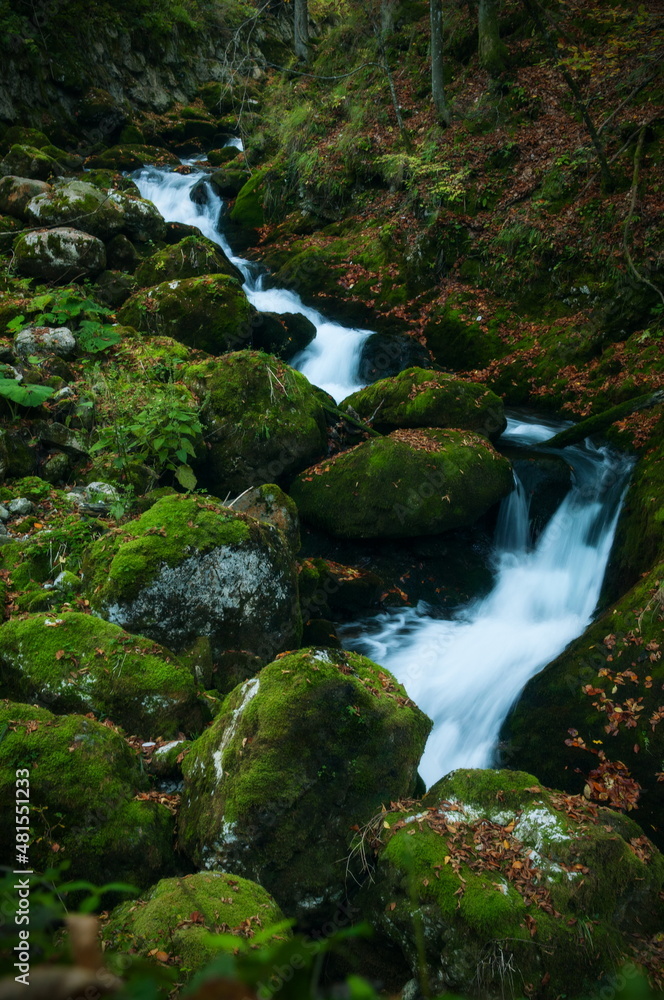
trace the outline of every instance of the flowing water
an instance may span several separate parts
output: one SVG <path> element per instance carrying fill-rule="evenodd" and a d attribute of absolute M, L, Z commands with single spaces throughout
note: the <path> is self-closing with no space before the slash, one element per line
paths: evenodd
<path fill-rule="evenodd" d="M 345 647 L 358 650 L 388 668 L 405 686 L 409 695 L 435 722 L 419 769 L 428 786 L 456 767 L 487 767 L 492 763 L 501 725 L 527 681 L 560 653 L 588 625 L 596 607 L 631 464 L 626 457 L 588 443 L 564 449 L 564 457 L 573 469 L 573 485 L 534 545 L 529 530 L 529 498 L 519 480 L 499 511 L 494 550 L 495 584 L 489 595 L 460 609 L 452 619 L 442 619 L 435 609 L 425 605 L 384 612 L 340 628 Z M 362 346 L 370 331 L 344 328 L 304 305 L 294 290 L 264 288 L 262 268 L 234 255 L 218 226 L 223 203 L 196 167 L 188 175 L 147 167 L 133 175 L 142 196 L 151 200 L 167 220 L 194 225 L 221 247 L 244 275 L 246 295 L 259 311 L 302 313 L 316 325 L 315 341 L 290 362 L 339 401 L 360 386 L 357 373 Z M 562 425 L 513 417 L 502 440 L 533 449 L 552 436 Z M 201 179 L 207 184 L 207 201 L 196 205 L 188 195 Z"/>

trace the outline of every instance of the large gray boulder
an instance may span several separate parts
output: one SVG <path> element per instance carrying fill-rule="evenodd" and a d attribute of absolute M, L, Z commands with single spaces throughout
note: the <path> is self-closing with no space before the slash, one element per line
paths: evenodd
<path fill-rule="evenodd" d="M 52 354 L 65 358 L 72 356 L 76 350 L 76 340 L 70 329 L 66 327 L 42 327 L 32 326 L 27 327 L 16 334 L 14 340 L 14 351 L 19 358 L 26 359 L 32 355 Z"/>
<path fill-rule="evenodd" d="M 50 282 L 68 281 L 94 276 L 106 267 L 106 257 L 104 245 L 99 239 L 87 233 L 68 227 L 51 229 L 30 232 L 20 236 L 14 247 L 14 259 L 16 268 L 21 274 Z"/>
<path fill-rule="evenodd" d="M 73 226 L 77 229 L 105 240 L 109 239 L 125 226 L 125 214 L 122 206 L 115 201 L 108 193 L 85 181 L 74 180 L 57 184 L 49 191 L 36 195 L 28 204 L 25 210 L 27 221 L 36 226 Z"/>

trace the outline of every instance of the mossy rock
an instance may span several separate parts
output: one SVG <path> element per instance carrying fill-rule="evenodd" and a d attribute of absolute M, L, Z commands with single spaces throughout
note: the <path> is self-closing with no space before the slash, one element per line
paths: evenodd
<path fill-rule="evenodd" d="M 95 169 L 106 169 L 123 172 L 135 171 L 146 164 L 160 166 L 177 166 L 181 163 L 176 155 L 159 147 L 129 143 L 112 147 L 99 154 L 92 155 L 85 161 L 86 168 Z"/>
<path fill-rule="evenodd" d="M 483 330 L 478 320 L 467 319 L 462 308 L 450 301 L 441 308 L 433 311 L 422 331 L 427 345 L 438 363 L 455 370 L 468 370 L 482 368 L 491 361 L 507 353 L 506 347 L 496 333 Z"/>
<path fill-rule="evenodd" d="M 356 902 L 381 939 L 402 950 L 416 976 L 424 976 L 434 994 L 453 992 L 486 1000 L 504 1000 L 526 996 L 590 995 L 606 975 L 608 982 L 631 951 L 631 933 L 651 933 L 661 920 L 660 886 L 664 880 L 664 860 L 634 822 L 607 809 L 594 809 L 582 800 L 542 788 L 536 778 L 524 772 L 458 770 L 440 782 L 421 800 L 382 816 L 373 831 L 378 843 L 375 869 Z"/>
<path fill-rule="evenodd" d="M 456 378 L 448 374 L 412 367 L 391 378 L 383 379 L 353 394 L 339 405 L 344 410 L 349 404 L 364 420 L 376 413 L 372 423 L 377 429 L 390 430 L 401 427 L 446 427 L 471 430 L 495 440 L 507 427 L 502 399 L 485 386 Z"/>
<path fill-rule="evenodd" d="M 293 358 L 295 354 L 305 349 L 316 336 L 316 327 L 307 317 L 298 313 L 291 313 L 281 314 L 261 312 L 256 318 L 252 333 L 253 344 L 257 349 L 277 356 L 285 360 Z"/>
<path fill-rule="evenodd" d="M 247 182 L 247 170 L 240 167 L 240 165 L 229 167 L 225 167 L 216 171 L 210 177 L 210 181 L 216 189 L 219 195 L 223 198 L 232 199 L 237 198 Z"/>
<path fill-rule="evenodd" d="M 27 221 L 34 226 L 54 227 L 59 226 L 73 226 L 79 230 L 107 240 L 123 228 L 124 214 L 120 206 L 108 196 L 108 192 L 103 191 L 93 185 L 81 180 L 73 180 L 62 184 L 58 184 L 46 193 L 36 195 L 28 204 L 25 211 Z"/>
<path fill-rule="evenodd" d="M 242 491 L 248 487 L 273 482 L 283 486 L 299 471 L 322 454 L 326 445 L 325 396 L 302 375 L 273 356 L 257 352 L 241 351 L 192 366 L 185 372 L 185 380 L 204 401 L 201 414 L 208 448 L 195 465 L 200 481 L 216 495 L 224 496 L 229 491 Z"/>
<path fill-rule="evenodd" d="M 637 780 L 643 789 L 636 814 L 649 837 L 664 846 L 660 820 L 664 806 L 664 787 L 657 779 L 664 756 L 664 727 L 659 718 L 664 671 L 660 650 L 664 617 L 664 562 L 659 563 L 562 653 L 527 684 L 501 732 L 501 759 L 510 766 L 532 766 L 546 782 L 574 792 L 583 792 L 589 772 L 594 780 L 588 784 L 588 792 L 601 801 L 612 801 L 611 771 L 605 781 L 593 771 L 600 767 L 599 750 L 611 760 L 622 762 L 623 774 Z M 573 730 L 589 750 L 574 745 L 570 739 Z M 616 802 L 621 800 L 619 782 L 614 793 Z M 632 807 L 627 797 L 624 806 Z"/>
<path fill-rule="evenodd" d="M 134 801 L 134 794 L 147 786 L 134 751 L 116 731 L 81 715 L 55 716 L 44 708 L 5 701 L 0 702 L 0 727 L 4 731 L 0 747 L 0 787 L 5 801 L 15 797 L 17 768 L 29 769 L 32 841 L 29 847 L 30 866 L 38 871 L 52 867 L 54 858 L 72 861 L 67 877 L 87 879 L 97 885 L 121 881 L 140 888 L 173 871 L 173 819 L 166 807 L 147 801 Z M 5 858 L 15 854 L 15 829 L 5 823 L 0 831 L 0 845 Z"/>
<path fill-rule="evenodd" d="M 268 167 L 255 171 L 239 191 L 229 217 L 232 224 L 236 227 L 247 230 L 254 230 L 263 225 L 265 220 L 263 206 L 264 189 L 263 185 Z"/>
<path fill-rule="evenodd" d="M 407 369 L 414 368 L 433 368 L 430 352 L 411 335 L 395 332 L 371 334 L 363 343 L 358 368 L 359 381 L 363 384 L 370 384 L 397 374 Z"/>
<path fill-rule="evenodd" d="M 65 172 L 63 167 L 53 158 L 40 150 L 30 146 L 15 144 L 0 162 L 0 176 L 6 176 L 11 175 L 45 181 L 60 176 Z"/>
<path fill-rule="evenodd" d="M 175 244 L 164 248 L 142 262 L 135 273 L 135 277 L 140 287 L 153 286 L 168 280 L 185 279 L 207 274 L 224 274 L 237 279 L 241 284 L 243 280 L 240 270 L 232 264 L 223 251 L 209 240 L 193 236 L 189 236 Z"/>
<path fill-rule="evenodd" d="M 106 267 L 106 256 L 103 242 L 90 234 L 68 227 L 60 227 L 34 231 L 19 235 L 14 246 L 14 260 L 17 271 L 21 274 L 48 282 L 63 282 L 95 276 Z"/>
<path fill-rule="evenodd" d="M 117 315 L 120 322 L 148 333 L 172 337 L 190 346 L 214 354 L 220 354 L 243 347 L 251 342 L 251 321 L 255 314 L 238 282 L 226 274 L 209 274 L 203 276 L 166 281 L 132 296 Z"/>
<path fill-rule="evenodd" d="M 28 146 L 37 149 L 42 149 L 50 144 L 50 139 L 42 132 L 36 129 L 19 126 L 11 126 L 3 135 L 0 144 L 0 151 L 4 154 L 8 152 L 12 146 L 17 145 Z"/>
<path fill-rule="evenodd" d="M 54 145 L 50 144 L 41 148 L 42 153 L 51 157 L 63 168 L 63 171 L 79 171 L 83 165 L 83 158 L 77 154 L 68 152 Z"/>
<path fill-rule="evenodd" d="M 395 431 L 387 437 L 373 438 L 302 473 L 291 485 L 290 493 L 297 505 L 303 520 L 338 537 L 353 538 L 405 537 L 429 535 L 472 524 L 513 489 L 511 463 L 496 452 L 486 439 L 472 432 L 427 428 Z"/>
<path fill-rule="evenodd" d="M 139 196 L 129 189 L 120 191 L 112 191 L 108 198 L 122 210 L 124 217 L 123 232 L 133 241 L 143 242 L 160 241 L 165 238 L 167 229 L 166 223 L 161 214 L 152 202 Z"/>
<path fill-rule="evenodd" d="M 234 690 L 227 698 L 220 714 L 183 761 L 185 787 L 179 821 L 179 843 L 198 865 L 230 869 L 244 875 L 250 872 L 273 894 L 286 913 L 306 923 L 322 917 L 345 898 L 347 874 L 339 859 L 347 856 L 351 826 L 368 821 L 387 802 L 413 793 L 418 763 L 432 722 L 406 697 L 404 689 L 388 673 L 359 654 L 312 648 L 289 654 L 264 667 L 260 674 Z"/>
<path fill-rule="evenodd" d="M 187 979 L 221 953 L 233 952 L 231 943 L 220 946 L 208 943 L 209 934 L 222 933 L 235 936 L 238 944 L 252 939 L 260 931 L 262 941 L 271 941 L 269 929 L 283 923 L 283 914 L 270 895 L 258 884 L 237 876 L 220 872 L 200 872 L 180 878 L 163 879 L 140 899 L 121 904 L 113 910 L 102 929 L 102 936 L 107 948 L 124 953 L 128 950 L 149 959 L 157 953 L 165 953 L 178 970 L 180 978 Z M 276 939 L 281 940 L 290 935 L 282 926 L 276 932 Z"/>
<path fill-rule="evenodd" d="M 288 540 L 278 529 L 222 505 L 220 501 L 176 494 L 163 497 L 141 516 L 95 542 L 85 553 L 84 565 L 87 590 L 92 606 L 110 621 L 130 631 L 153 639 L 177 651 L 188 647 L 200 636 L 209 637 L 214 657 L 228 649 L 247 649 L 269 661 L 276 653 L 297 643 L 301 627 L 297 605 L 297 580 Z"/>
<path fill-rule="evenodd" d="M 299 564 L 299 587 L 303 621 L 332 618 L 336 617 L 335 612 L 355 614 L 362 610 L 377 607 L 385 584 L 378 575 L 368 570 L 342 564 L 332 560 L 320 558 L 306 558 Z"/>
<path fill-rule="evenodd" d="M 21 700 L 37 699 L 59 712 L 92 712 L 103 718 L 110 718 L 129 732 L 149 736 L 172 736 L 181 731 L 193 733 L 201 730 L 203 718 L 191 672 L 166 649 L 139 636 L 130 635 L 117 626 L 91 615 L 77 612 L 64 612 L 58 617 L 41 614 L 11 621 L 0 627 L 0 675 L 6 695 Z"/>
<path fill-rule="evenodd" d="M 241 152 L 236 146 L 227 146 L 220 149 L 207 151 L 207 161 L 213 166 L 220 167 L 225 165 L 237 157 Z"/>
<path fill-rule="evenodd" d="M 52 189 L 51 185 L 43 181 L 9 175 L 0 179 L 0 211 L 21 220 L 26 222 L 26 207 L 35 196 L 49 193 Z"/>

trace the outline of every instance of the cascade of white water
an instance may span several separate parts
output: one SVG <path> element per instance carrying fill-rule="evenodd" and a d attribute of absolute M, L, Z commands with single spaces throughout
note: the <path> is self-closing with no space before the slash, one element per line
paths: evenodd
<path fill-rule="evenodd" d="M 429 785 L 457 766 L 490 766 L 502 722 L 528 679 L 560 653 L 588 625 L 597 603 L 631 461 L 606 449 L 585 445 L 565 449 L 565 458 L 573 468 L 573 486 L 532 548 L 530 544 L 527 496 L 520 482 L 500 510 L 495 545 L 496 583 L 488 596 L 465 607 L 451 620 L 442 620 L 424 606 L 385 612 L 339 630 L 348 648 L 357 649 L 390 669 L 434 722 L 420 770 Z M 312 344 L 292 361 L 313 383 L 329 391 L 338 401 L 359 387 L 357 372 L 362 345 L 370 331 L 344 328 L 304 305 L 295 291 L 263 288 L 261 268 L 233 254 L 218 227 L 222 203 L 200 170 L 185 175 L 148 167 L 133 175 L 142 195 L 154 202 L 166 219 L 196 226 L 221 247 L 244 275 L 246 295 L 259 311 L 302 313 L 316 325 L 317 334 Z M 560 429 L 560 424 L 511 419 L 503 438 L 512 444 L 536 447 Z M 207 197 L 201 205 L 190 200 L 191 189 L 202 179 L 207 186 Z"/>
<path fill-rule="evenodd" d="M 223 210 L 223 200 L 216 194 L 205 173 L 191 164 L 191 173 L 184 174 L 153 167 L 146 167 L 132 174 L 142 196 L 153 202 L 167 221 L 178 222 L 198 227 L 206 237 L 219 245 L 243 274 L 245 294 L 259 312 L 301 313 L 316 326 L 316 337 L 307 348 L 289 362 L 300 371 L 314 384 L 326 390 L 338 402 L 362 386 L 357 375 L 363 343 L 372 331 L 344 327 L 326 319 L 317 311 L 304 305 L 296 291 L 278 288 L 264 289 L 261 268 L 234 254 L 219 227 L 220 216 Z M 201 202 L 192 201 L 189 194 L 201 180 L 206 186 L 206 198 Z"/>

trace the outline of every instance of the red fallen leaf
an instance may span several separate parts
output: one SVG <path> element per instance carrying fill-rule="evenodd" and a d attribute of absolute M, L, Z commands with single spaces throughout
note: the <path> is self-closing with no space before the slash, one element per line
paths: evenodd
<path fill-rule="evenodd" d="M 205 920 L 204 915 L 199 911 L 195 911 L 190 914 L 189 920 L 193 923 L 198 924 L 204 924 Z"/>
<path fill-rule="evenodd" d="M 525 923 L 529 931 L 531 938 L 534 937 L 537 932 L 537 921 L 531 915 L 527 914 L 524 919 L 525 919 Z"/>

